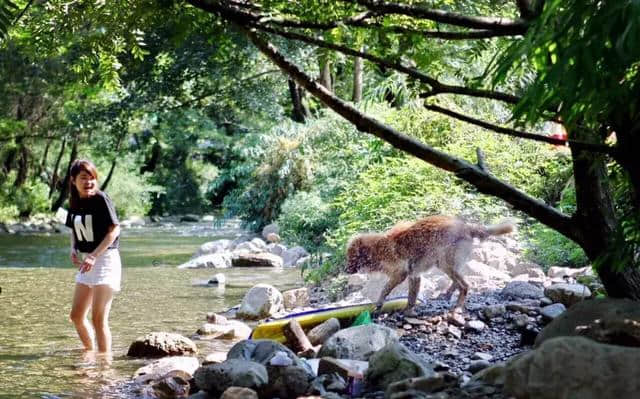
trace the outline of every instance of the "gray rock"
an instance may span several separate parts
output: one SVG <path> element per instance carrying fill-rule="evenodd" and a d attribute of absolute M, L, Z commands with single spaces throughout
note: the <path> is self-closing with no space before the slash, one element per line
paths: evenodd
<path fill-rule="evenodd" d="M 368 324 L 344 329 L 339 331 L 327 339 L 319 352 L 318 357 L 328 356 L 329 357 L 368 361 L 373 354 L 389 344 L 398 340 L 397 334 L 390 328 L 374 324 Z"/>
<path fill-rule="evenodd" d="M 469 320 L 465 325 L 465 329 L 475 332 L 479 332 L 483 331 L 486 327 L 486 324 L 479 320 Z"/>
<path fill-rule="evenodd" d="M 551 278 L 561 278 L 570 277 L 574 278 L 580 276 L 593 275 L 593 269 L 589 266 L 581 268 L 574 268 L 553 266 L 548 269 L 547 276 Z"/>
<path fill-rule="evenodd" d="M 568 308 L 577 303 L 591 297 L 591 292 L 589 288 L 581 284 L 574 284 L 558 283 L 545 288 L 544 292 L 545 296 L 557 303 L 561 303 Z"/>
<path fill-rule="evenodd" d="M 194 342 L 187 338 L 179 334 L 160 332 L 153 332 L 139 338 L 130 345 L 127 356 L 136 357 L 148 357 L 152 358 L 156 357 L 175 356 L 189 355 L 197 353 L 197 348 Z"/>
<path fill-rule="evenodd" d="M 442 373 L 438 373 L 432 373 L 427 376 L 412 378 L 396 382 L 388 386 L 385 393 L 385 398 L 410 398 L 412 399 L 419 398 L 435 399 L 439 397 L 427 394 L 438 392 L 457 385 L 457 381 L 455 375 L 446 372 Z M 438 398 L 447 399 L 450 396 L 441 396 Z"/>
<path fill-rule="evenodd" d="M 309 389 L 314 376 L 313 372 L 310 366 L 299 358 L 289 349 L 283 345 L 271 340 L 246 340 L 238 343 L 232 347 L 228 354 L 228 359 L 239 359 L 250 360 L 262 364 L 267 368 L 269 384 L 258 391 L 261 397 L 267 397 L 271 398 L 279 397 L 284 398 L 301 396 Z M 283 356 L 278 352 L 284 352 L 291 360 L 292 364 L 288 366 L 283 366 L 271 365 L 271 360 L 277 356 Z"/>
<path fill-rule="evenodd" d="M 546 326 L 536 338 L 535 345 L 537 347 L 547 340 L 556 337 L 589 334 L 590 338 L 603 342 L 629 346 L 640 345 L 640 332 L 636 332 L 633 328 L 640 325 L 640 304 L 636 301 L 626 299 L 604 298 L 584 301 L 577 303 L 559 316 Z M 603 325 L 606 331 L 602 330 Z"/>
<path fill-rule="evenodd" d="M 293 308 L 308 306 L 309 304 L 309 294 L 307 288 L 299 288 L 285 291 L 282 293 L 284 305 L 285 309 L 295 309 Z"/>
<path fill-rule="evenodd" d="M 234 256 L 232 260 L 232 265 L 235 267 L 267 267 L 282 268 L 283 264 L 283 260 L 280 256 L 276 255 L 266 252 L 258 252 L 256 253 L 234 253 Z"/>
<path fill-rule="evenodd" d="M 502 295 L 510 299 L 541 299 L 544 295 L 543 289 L 540 288 L 530 283 L 522 281 L 511 281 L 506 285 L 502 291 Z"/>
<path fill-rule="evenodd" d="M 197 369 L 194 376 L 197 387 L 214 395 L 220 395 L 227 389 L 233 386 L 250 388 L 257 391 L 267 385 L 269 380 L 266 368 L 261 364 L 247 360 L 235 359 L 228 359 L 222 363 L 206 365 Z"/>
<path fill-rule="evenodd" d="M 506 308 L 504 304 L 498 304 L 494 305 L 489 305 L 482 309 L 481 314 L 485 320 L 491 320 L 497 317 L 499 317 L 505 314 L 506 312 Z"/>
<path fill-rule="evenodd" d="M 228 387 L 223 393 L 220 399 L 258 399 L 258 394 L 253 390 L 249 388 L 237 387 Z"/>
<path fill-rule="evenodd" d="M 493 358 L 494 357 L 490 354 L 482 352 L 475 352 L 472 356 L 471 360 L 482 360 L 491 361 Z"/>
<path fill-rule="evenodd" d="M 636 398 L 640 389 L 639 369 L 640 349 L 603 344 L 581 337 L 560 337 L 545 341 L 539 348 L 517 357 L 506 366 L 504 391 L 520 399 L 609 399 Z"/>
<path fill-rule="evenodd" d="M 142 367 L 135 371 L 133 377 L 138 384 L 145 384 L 151 381 L 157 381 L 162 379 L 168 377 L 170 373 L 181 372 L 188 376 L 189 380 L 199 365 L 197 357 L 177 356 L 172 356 L 170 357 L 165 357 L 150 363 Z"/>
<path fill-rule="evenodd" d="M 232 244 L 231 240 L 225 239 L 219 239 L 221 240 L 212 241 L 201 245 L 198 250 L 193 257 L 196 258 L 203 255 L 207 255 L 226 251 L 232 249 Z"/>
<path fill-rule="evenodd" d="M 281 293 L 273 286 L 266 284 L 257 284 L 246 293 L 238 310 L 235 316 L 245 319 L 254 320 L 268 317 L 276 313 L 284 310 L 283 297 Z"/>
<path fill-rule="evenodd" d="M 189 394 L 190 386 L 188 379 L 182 376 L 170 376 L 157 381 L 153 382 L 142 389 L 142 396 L 146 398 L 165 399 L 184 398 Z"/>
<path fill-rule="evenodd" d="M 555 319 L 559 316 L 566 311 L 566 306 L 560 303 L 556 303 L 543 307 L 540 312 L 544 320 L 548 322 Z"/>
<path fill-rule="evenodd" d="M 182 264 L 178 266 L 178 269 L 187 269 L 210 268 L 229 268 L 232 264 L 232 260 L 230 254 L 225 252 L 203 255 L 192 259 L 187 262 Z"/>
<path fill-rule="evenodd" d="M 478 372 L 491 366 L 491 362 L 486 360 L 480 359 L 479 360 L 475 360 L 470 363 L 467 369 L 472 373 L 474 374 Z"/>
<path fill-rule="evenodd" d="M 224 324 L 220 324 L 206 323 L 197 330 L 197 334 L 207 336 L 207 338 L 228 339 L 246 339 L 250 336 L 252 329 L 245 324 L 237 320 L 231 320 Z"/>
<path fill-rule="evenodd" d="M 261 235 L 265 240 L 270 233 L 278 234 L 279 236 L 280 231 L 278 225 L 274 223 L 271 224 L 267 225 L 262 229 Z"/>
<path fill-rule="evenodd" d="M 427 364 L 424 360 L 408 350 L 406 347 L 398 342 L 391 342 L 372 355 L 369 359 L 369 367 L 366 372 L 365 379 L 367 385 L 376 389 L 384 389 L 391 384 L 409 378 L 432 376 L 435 374 L 432 365 Z"/>
<path fill-rule="evenodd" d="M 542 307 L 547 306 L 553 304 L 553 302 L 550 298 L 544 297 L 540 299 L 540 306 Z"/>
<path fill-rule="evenodd" d="M 300 246 L 296 246 L 287 250 L 283 252 L 282 256 L 285 267 L 289 267 L 294 266 L 299 259 L 303 257 L 309 256 L 309 253 L 304 248 Z"/>
<path fill-rule="evenodd" d="M 281 244 L 273 243 L 267 245 L 267 251 L 275 255 L 282 256 L 282 255 L 287 248 L 283 245 Z"/>

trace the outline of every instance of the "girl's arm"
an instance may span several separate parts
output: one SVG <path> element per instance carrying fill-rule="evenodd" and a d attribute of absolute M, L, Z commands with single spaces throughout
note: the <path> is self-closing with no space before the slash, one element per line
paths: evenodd
<path fill-rule="evenodd" d="M 95 250 L 91 252 L 90 256 L 93 256 L 94 258 L 98 257 L 104 253 L 109 246 L 113 243 L 120 233 L 120 226 L 116 224 L 117 225 L 111 225 L 106 235 L 102 241 Z"/>
<path fill-rule="evenodd" d="M 70 257 L 73 265 L 77 267 L 78 267 L 82 264 L 77 256 L 77 251 L 75 247 L 75 241 L 76 243 L 75 237 L 73 232 L 71 232 L 70 237 L 70 245 L 71 243 L 70 252 Z"/>
<path fill-rule="evenodd" d="M 81 274 L 90 270 L 94 264 L 96 258 L 104 253 L 109 246 L 113 243 L 120 233 L 120 226 L 116 224 L 110 226 L 108 231 L 104 238 L 95 250 L 90 253 L 84 260 L 80 268 Z"/>

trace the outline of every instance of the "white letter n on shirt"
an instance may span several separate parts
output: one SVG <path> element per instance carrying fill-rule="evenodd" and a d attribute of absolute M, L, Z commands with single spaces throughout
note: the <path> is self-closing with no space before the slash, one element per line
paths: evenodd
<path fill-rule="evenodd" d="M 74 218 L 74 225 L 76 236 L 79 241 L 85 240 L 89 242 L 93 242 L 94 238 L 93 234 L 92 219 L 92 215 L 85 215 L 85 224 L 82 223 L 82 219 L 81 215 L 76 215 Z"/>

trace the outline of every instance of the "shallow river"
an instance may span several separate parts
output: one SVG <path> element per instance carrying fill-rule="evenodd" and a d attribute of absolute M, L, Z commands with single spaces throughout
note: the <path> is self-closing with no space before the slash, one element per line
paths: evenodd
<path fill-rule="evenodd" d="M 122 291 L 115 298 L 110 317 L 113 337 L 113 360 L 84 354 L 72 324 L 68 320 L 74 283 L 75 270 L 68 263 L 69 237 L 64 234 L 45 236 L 20 236 L 0 235 L 0 385 L 0 398 L 135 398 L 135 392 L 127 382 L 134 371 L 146 362 L 125 357 L 128 347 L 137 337 L 153 331 L 175 332 L 190 337 L 204 323 L 206 312 L 220 312 L 240 302 L 247 289 L 259 282 L 270 283 L 282 290 L 295 287 L 301 283 L 299 271 L 291 269 L 280 270 L 257 268 L 179 270 L 174 266 L 187 261 L 201 243 L 220 238 L 233 238 L 241 232 L 235 225 L 186 224 L 177 226 L 151 227 L 124 230 L 121 239 L 121 251 L 124 266 Z M 212 351 L 229 348 L 229 342 L 196 340 L 201 358 Z M 215 272 L 223 272 L 228 279 L 225 289 L 198 286 L 199 282 L 207 281 Z"/>

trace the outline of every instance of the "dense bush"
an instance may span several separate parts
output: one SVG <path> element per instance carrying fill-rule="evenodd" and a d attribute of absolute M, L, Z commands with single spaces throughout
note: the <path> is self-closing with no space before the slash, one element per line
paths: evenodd
<path fill-rule="evenodd" d="M 12 172 L 5 177 L 0 185 L 0 222 L 10 222 L 15 221 L 20 217 L 27 217 L 37 213 L 47 212 L 49 207 L 48 196 L 49 188 L 43 183 L 35 179 L 29 179 L 23 185 L 16 189 L 13 183 L 15 180 L 15 172 Z"/>

